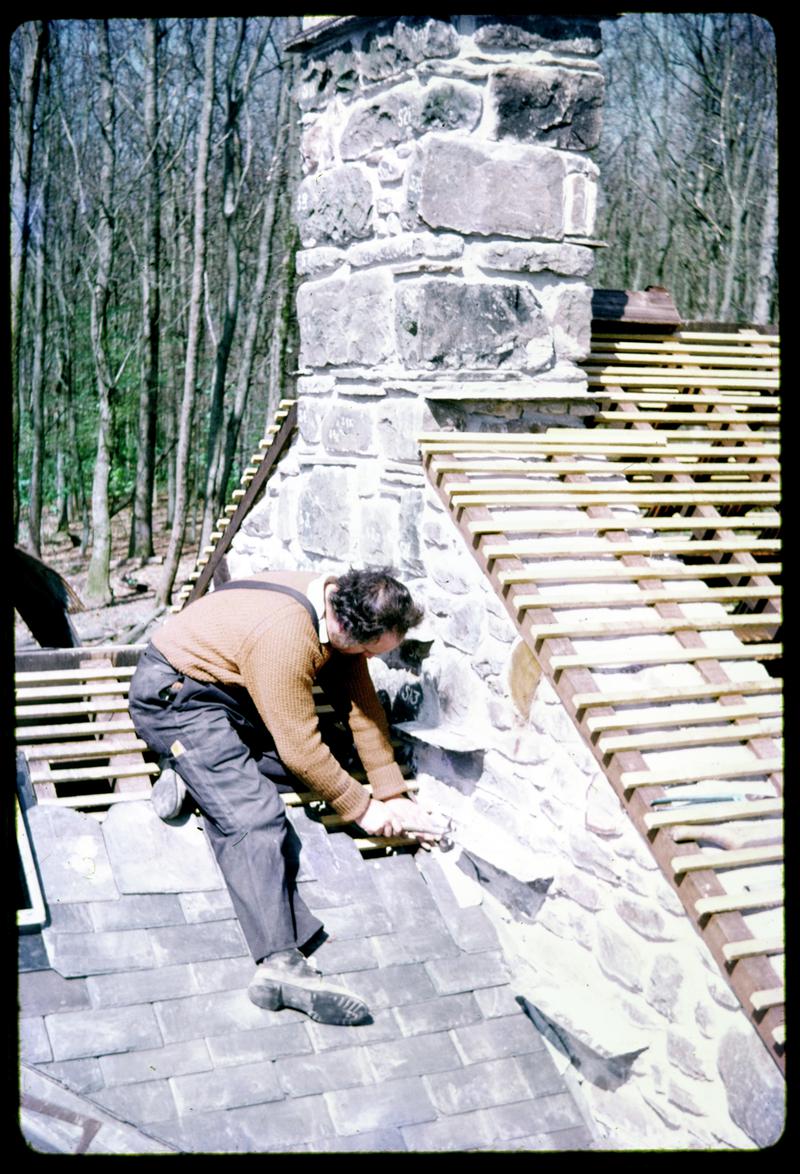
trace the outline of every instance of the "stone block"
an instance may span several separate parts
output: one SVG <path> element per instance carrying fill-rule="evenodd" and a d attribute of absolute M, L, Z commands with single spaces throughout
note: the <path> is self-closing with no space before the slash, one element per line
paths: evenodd
<path fill-rule="evenodd" d="M 306 1023 L 297 1021 L 242 1032 L 238 1031 L 210 1037 L 205 1041 L 215 1066 L 222 1067 L 250 1064 L 310 1053 L 313 1049 Z"/>
<path fill-rule="evenodd" d="M 53 970 L 22 973 L 19 977 L 17 993 L 20 1016 L 25 1017 L 32 1015 L 40 1016 L 66 1010 L 74 1010 L 91 1006 L 86 982 L 83 978 L 65 979 Z"/>
<path fill-rule="evenodd" d="M 396 500 L 382 496 L 374 500 L 365 502 L 362 508 L 359 547 L 362 565 L 390 565 L 395 560 L 399 544 L 400 518 L 400 505 Z"/>
<path fill-rule="evenodd" d="M 436 1112 L 421 1079 L 417 1077 L 409 1077 L 384 1082 L 370 1088 L 368 1095 L 362 1088 L 329 1092 L 325 1097 L 333 1123 L 339 1133 L 343 1134 L 395 1127 L 433 1120 Z"/>
<path fill-rule="evenodd" d="M 151 1006 L 141 1005 L 119 1008 L 84 1010 L 47 1016 L 46 1022 L 55 1060 L 67 1060 L 161 1046 L 162 1038 Z"/>
<path fill-rule="evenodd" d="M 566 175 L 563 188 L 564 207 L 563 226 L 565 235 L 581 237 L 591 237 L 594 230 L 597 202 L 597 176 L 595 172 L 587 171 L 574 171 Z"/>
<path fill-rule="evenodd" d="M 370 1084 L 373 1079 L 363 1048 L 353 1047 L 317 1054 L 283 1058 L 277 1068 L 277 1075 L 281 1087 L 288 1096 L 299 1097 Z"/>
<path fill-rule="evenodd" d="M 470 992 L 485 987 L 504 985 L 509 979 L 508 969 L 499 951 L 490 951 L 482 954 L 471 954 L 454 959 L 432 960 L 425 966 L 439 994 L 453 994 Z"/>
<path fill-rule="evenodd" d="M 263 1103 L 283 1099 L 283 1093 L 279 1085 L 274 1064 L 265 1060 L 254 1063 L 173 1077 L 170 1082 L 179 1114 L 202 1112 L 223 1108 L 228 1109 L 240 1106 Z"/>
<path fill-rule="evenodd" d="M 471 1064 L 476 1062 L 517 1056 L 529 1052 L 540 1052 L 546 1049 L 542 1036 L 517 1006 L 517 1013 L 458 1028 L 452 1034 L 465 1058 L 465 1063 Z M 477 998 L 485 992 L 475 992 Z"/>
<path fill-rule="evenodd" d="M 599 70 L 589 72 L 553 67 L 536 66 L 523 69 L 502 69 L 495 73 L 490 87 L 495 117 L 494 138 L 538 143 L 562 149 L 587 150 L 597 145 L 602 127 L 603 77 Z"/>
<path fill-rule="evenodd" d="M 484 635 L 485 611 L 480 601 L 469 599 L 454 608 L 443 632 L 443 638 L 446 643 L 457 648 L 471 656 L 476 652 Z"/>
<path fill-rule="evenodd" d="M 41 1071 L 65 1087 L 79 1095 L 89 1094 L 103 1087 L 105 1082 L 99 1061 L 95 1059 L 80 1059 L 39 1065 Z"/>
<path fill-rule="evenodd" d="M 119 893 L 108 855 L 101 825 L 89 815 L 65 808 L 36 805 L 28 809 L 26 817 L 42 882 L 45 900 L 52 904 L 99 900 L 110 900 L 118 897 Z"/>
<path fill-rule="evenodd" d="M 671 953 L 662 953 L 654 960 L 645 993 L 648 1004 L 670 1021 L 674 1021 L 675 1015 L 685 978 L 685 968 L 680 959 Z"/>
<path fill-rule="evenodd" d="M 594 251 L 589 247 L 573 244 L 520 243 L 507 241 L 497 241 L 476 247 L 476 258 L 479 265 L 485 268 L 506 271 L 530 273 L 550 272 L 569 277 L 587 277 L 592 271 L 594 264 Z"/>
<path fill-rule="evenodd" d="M 357 60 L 362 84 L 383 81 L 431 59 L 452 58 L 458 54 L 460 44 L 457 32 L 449 22 L 426 16 L 404 16 L 399 18 L 389 18 L 386 22 L 371 26 L 362 38 Z"/>
<path fill-rule="evenodd" d="M 329 273 L 339 267 L 345 259 L 345 252 L 338 248 L 322 246 L 298 251 L 295 262 L 298 275 L 310 278 L 316 277 L 324 273 Z"/>
<path fill-rule="evenodd" d="M 490 283 L 470 284 L 431 278 L 427 282 L 409 281 L 398 287 L 396 298 L 396 331 L 400 356 L 407 366 L 431 370 L 471 368 L 533 368 L 552 355 L 550 328 L 538 298 L 530 286 L 510 283 Z"/>
<path fill-rule="evenodd" d="M 388 238 L 362 242 L 351 246 L 346 253 L 347 261 L 354 267 L 403 262 L 423 258 L 442 260 L 459 258 L 464 252 L 464 241 L 459 235 L 444 233 L 419 233 L 405 232 Z"/>
<path fill-rule="evenodd" d="M 669 923 L 653 904 L 638 900 L 634 897 L 627 895 L 616 898 L 615 909 L 624 924 L 649 941 L 674 941 L 677 935 L 675 927 Z"/>
<path fill-rule="evenodd" d="M 343 160 L 350 161 L 362 158 L 376 149 L 383 150 L 404 141 L 412 135 L 417 103 L 407 94 L 390 91 L 369 103 L 355 109 L 346 122 L 340 141 L 340 153 Z"/>
<path fill-rule="evenodd" d="M 140 1125 L 146 1125 L 152 1122 L 164 1121 L 175 1116 L 175 1104 L 169 1082 L 165 1080 L 150 1080 L 145 1082 L 130 1085 L 123 1088 L 107 1088 L 93 1094 L 93 1100 L 117 1116 Z"/>
<path fill-rule="evenodd" d="M 53 1054 L 43 1016 L 30 1016 L 19 1020 L 18 1028 L 19 1050 L 19 1059 L 21 1063 L 38 1064 L 53 1060 Z"/>
<path fill-rule="evenodd" d="M 329 245 L 339 246 L 369 236 L 372 230 L 373 192 L 369 178 L 359 165 L 346 165 L 321 171 L 301 181 L 296 202 L 296 218 L 304 246 Z"/>
<path fill-rule="evenodd" d="M 646 949 L 638 950 L 632 938 L 601 922 L 596 927 L 597 946 L 596 957 L 599 966 L 607 976 L 629 990 L 637 993 L 643 990 L 641 975 L 646 957 Z"/>
<path fill-rule="evenodd" d="M 558 153 L 547 148 L 503 143 L 475 143 L 459 137 L 447 138 L 432 136 L 424 146 L 418 181 L 418 212 L 423 221 L 431 227 L 489 236 L 502 235 L 527 239 L 562 240 L 564 232 L 564 163 Z"/>
<path fill-rule="evenodd" d="M 230 920 L 234 915 L 233 906 L 227 889 L 222 889 L 203 892 L 181 894 L 178 899 L 185 923 L 193 924 L 221 920 Z"/>
<path fill-rule="evenodd" d="M 543 49 L 551 53 L 563 53 L 595 56 L 600 53 L 602 46 L 600 25 L 596 16 L 558 16 L 549 14 L 530 14 L 510 17 L 488 16 L 480 15 L 476 17 L 475 43 L 482 49 L 495 50 L 536 50 Z"/>
<path fill-rule="evenodd" d="M 370 368 L 389 357 L 394 348 L 391 276 L 385 272 L 358 272 L 345 279 L 335 277 L 302 284 L 297 295 L 297 311 L 301 335 L 300 364 L 305 367 L 356 365 Z"/>
<path fill-rule="evenodd" d="M 560 359 L 581 361 L 589 355 L 591 343 L 591 288 L 583 283 L 571 283 L 539 291 L 540 300 L 551 324 L 556 357 Z"/>
<path fill-rule="evenodd" d="M 109 1087 L 132 1084 L 194 1073 L 208 1072 L 214 1067 L 206 1040 L 198 1039 L 168 1046 L 99 1057 L 99 1064 L 104 1083 Z"/>
<path fill-rule="evenodd" d="M 783 1134 L 786 1122 L 786 1087 L 783 1079 L 753 1031 L 731 1028 L 720 1041 L 717 1061 L 718 1071 L 724 1083 L 730 1113 L 733 1120 L 756 1145 L 763 1148 L 775 1145 Z"/>
<path fill-rule="evenodd" d="M 174 965 L 140 970 L 126 970 L 122 972 L 93 975 L 87 979 L 87 986 L 93 1005 L 98 1007 L 123 1006 L 190 994 L 197 990 L 191 968 L 186 965 Z"/>
<path fill-rule="evenodd" d="M 404 1036 L 410 1036 L 441 1031 L 477 1022 L 482 1019 L 481 1010 L 472 993 L 446 995 L 420 1003 L 413 1003 L 395 1008 L 394 1013 Z"/>
<path fill-rule="evenodd" d="M 416 112 L 415 127 L 420 133 L 438 131 L 473 130 L 481 119 L 483 108 L 483 102 L 480 91 L 476 88 L 465 84 L 449 82 L 430 83 L 426 89 Z"/>
<path fill-rule="evenodd" d="M 410 489 L 405 491 L 401 500 L 400 525 L 397 548 L 401 565 L 407 574 L 420 575 L 424 573 L 424 563 L 420 546 L 419 533 L 419 526 L 424 506 L 424 498 L 422 492 Z"/>
<path fill-rule="evenodd" d="M 125 895 L 115 901 L 92 902 L 88 907 L 94 929 L 102 932 L 133 929 L 144 929 L 152 927 L 183 923 L 186 919 L 182 907 L 183 897 L 171 894 L 154 893 L 138 895 Z"/>
<path fill-rule="evenodd" d="M 275 1016 L 290 1017 L 292 1012 L 266 1012 L 250 1002 L 244 990 L 237 990 L 190 996 L 153 1003 L 160 1027 L 164 1043 L 177 1043 L 197 1038 L 199 1033 L 207 1037 L 254 1029 L 259 1029 L 277 1022 Z"/>
<path fill-rule="evenodd" d="M 202 924 L 165 927 L 151 930 L 149 936 L 157 963 L 164 966 L 215 959 L 230 958 L 246 955 L 248 950 L 238 921 L 230 920 Z"/>
<path fill-rule="evenodd" d="M 710 1081 L 712 1077 L 706 1064 L 691 1039 L 672 1028 L 667 1034 L 667 1057 L 670 1064 L 685 1075 L 695 1079 Z"/>
<path fill-rule="evenodd" d="M 157 963 L 147 930 L 127 930 L 81 934 L 57 934 L 52 936 L 47 928 L 43 933 L 51 959 L 52 968 L 65 977 L 73 977 L 150 968 Z"/>
<path fill-rule="evenodd" d="M 348 560 L 351 547 L 350 515 L 352 498 L 352 474 L 349 470 L 321 467 L 313 470 L 305 480 L 305 484 L 299 495 L 297 517 L 297 540 L 305 551 L 323 555 L 330 559 Z"/>
<path fill-rule="evenodd" d="M 527 1080 L 514 1059 L 501 1059 L 474 1064 L 456 1071 L 432 1074 L 424 1077 L 425 1086 L 433 1103 L 439 1111 L 449 1115 L 463 1113 L 500 1104 L 523 1101 L 530 1095 Z"/>
<path fill-rule="evenodd" d="M 121 893 L 171 893 L 223 888 L 224 883 L 201 828 L 193 817 L 182 823 L 166 824 L 157 817 L 148 800 L 113 805 L 101 827 L 102 833 L 117 884 Z"/>
<path fill-rule="evenodd" d="M 371 409 L 360 405 L 343 403 L 338 401 L 327 412 L 321 423 L 321 440 L 326 451 L 333 454 L 366 454 L 372 452 L 374 447 Z"/>

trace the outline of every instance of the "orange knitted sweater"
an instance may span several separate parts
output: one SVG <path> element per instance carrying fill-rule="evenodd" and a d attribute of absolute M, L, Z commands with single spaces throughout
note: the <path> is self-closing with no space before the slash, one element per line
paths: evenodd
<path fill-rule="evenodd" d="M 340 766 L 320 736 L 312 688 L 321 669 L 326 666 L 326 689 L 349 700 L 349 726 L 375 798 L 386 799 L 405 792 L 404 779 L 395 760 L 385 714 L 376 694 L 364 656 L 338 653 L 328 644 L 321 644 L 305 607 L 286 594 L 244 588 L 205 595 L 171 618 L 153 635 L 152 643 L 178 672 L 199 680 L 246 687 L 255 704 L 286 767 L 348 820 L 358 820 L 368 807 L 369 793 Z M 303 593 L 318 575 L 308 572 L 273 571 L 249 577 L 289 586 Z"/>

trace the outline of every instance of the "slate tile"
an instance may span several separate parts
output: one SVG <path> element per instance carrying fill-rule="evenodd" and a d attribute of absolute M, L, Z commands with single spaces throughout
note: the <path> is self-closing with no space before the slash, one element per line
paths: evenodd
<path fill-rule="evenodd" d="M 25 972 L 49 969 L 50 963 L 41 933 L 34 933 L 24 934 L 20 933 L 18 941 L 18 971 Z"/>
<path fill-rule="evenodd" d="M 232 1118 L 230 1111 L 216 1111 L 208 1113 L 193 1113 L 187 1118 L 173 1118 L 165 1121 L 148 1123 L 148 1133 L 183 1153 L 224 1153 L 253 1152 L 253 1146 L 245 1129 Z"/>
<path fill-rule="evenodd" d="M 349 906 L 362 895 L 357 884 L 344 882 L 333 884 L 317 879 L 298 882 L 298 892 L 311 911 L 315 913 L 323 920 L 328 909 L 343 906 Z"/>
<path fill-rule="evenodd" d="M 91 1006 L 86 980 L 82 978 L 66 979 L 52 970 L 25 972 L 18 977 L 18 1001 L 21 1016 L 49 1014 L 64 1010 L 74 1010 Z"/>
<path fill-rule="evenodd" d="M 314 1144 L 313 1153 L 355 1152 L 406 1152 L 407 1148 L 400 1131 L 396 1129 L 384 1129 L 343 1137 L 335 1137 L 319 1140 Z"/>
<path fill-rule="evenodd" d="M 53 1053 L 43 1017 L 31 1017 L 19 1020 L 18 1026 L 19 1040 L 19 1058 L 22 1063 L 38 1064 L 53 1060 Z"/>
<path fill-rule="evenodd" d="M 470 1063 L 519 1055 L 523 1053 L 547 1051 L 544 1040 L 524 1014 L 520 1014 L 498 1018 L 456 1029 L 453 1035 L 465 1059 L 465 1063 Z"/>
<path fill-rule="evenodd" d="M 191 893 L 182 893 L 177 898 L 183 915 L 182 919 L 191 924 L 220 920 L 226 920 L 235 917 L 232 901 L 227 889 L 215 890 Z"/>
<path fill-rule="evenodd" d="M 448 931 L 442 927 L 430 927 L 426 925 L 420 928 L 403 930 L 395 933 L 378 936 L 373 939 L 374 947 L 381 966 L 406 963 L 416 963 L 441 958 L 457 956 L 461 951 Z"/>
<path fill-rule="evenodd" d="M 97 1059 L 90 1058 L 43 1064 L 39 1066 L 40 1070 L 74 1092 L 79 1095 L 89 1094 L 104 1087 L 105 1083 L 100 1065 Z"/>
<path fill-rule="evenodd" d="M 392 920 L 395 930 L 416 930 L 424 923 L 428 928 L 436 927 L 444 931 L 447 926 L 430 891 L 411 856 L 399 855 L 369 862 L 370 871 L 377 891 L 383 901 Z"/>
<path fill-rule="evenodd" d="M 325 1098 L 338 1133 L 346 1136 L 354 1133 L 395 1127 L 433 1120 L 437 1115 L 420 1077 L 412 1077 L 389 1081 L 369 1088 L 368 1093 L 360 1088 L 325 1093 Z"/>
<path fill-rule="evenodd" d="M 277 1059 L 286 1056 L 299 1056 L 313 1051 L 313 1046 L 305 1022 L 292 1022 L 246 1031 L 229 1032 L 223 1035 L 208 1037 L 205 1041 L 215 1066 L 225 1066 L 246 1064 Z"/>
<path fill-rule="evenodd" d="M 162 1047 L 100 1057 L 99 1064 L 105 1084 L 110 1087 L 167 1078 L 174 1076 L 210 1071 L 214 1065 L 205 1040 L 192 1040 L 177 1044 L 173 1044 Z"/>
<path fill-rule="evenodd" d="M 173 893 L 224 888 L 224 882 L 203 831 L 193 815 L 182 822 L 164 823 L 154 812 L 149 801 L 133 801 L 112 806 L 102 825 L 102 833 L 120 893 Z"/>
<path fill-rule="evenodd" d="M 301 1097 L 334 1090 L 373 1083 L 373 1076 L 362 1047 L 350 1047 L 331 1052 L 284 1058 L 276 1067 L 279 1082 L 286 1095 L 293 1097 Z"/>
<path fill-rule="evenodd" d="M 485 1019 L 520 1014 L 520 1006 L 517 1002 L 513 989 L 508 985 L 478 989 L 473 993 Z"/>
<path fill-rule="evenodd" d="M 149 931 L 149 937 L 156 963 L 162 965 L 196 962 L 213 959 L 230 958 L 249 954 L 239 923 L 234 920 L 194 925 L 169 926 Z"/>
<path fill-rule="evenodd" d="M 452 1041 L 446 1031 L 433 1034 L 417 1035 L 386 1043 L 370 1045 L 365 1049 L 379 1081 L 457 1069 L 461 1067 L 461 1060 Z"/>
<path fill-rule="evenodd" d="M 526 1099 L 520 1104 L 509 1103 L 492 1109 L 492 1118 L 496 1125 L 499 1135 L 508 1138 L 537 1133 L 552 1133 L 556 1135 L 559 1131 L 585 1127 L 584 1119 L 571 1093 L 566 1090 L 549 1095 L 538 1096 L 534 1099 Z"/>
<path fill-rule="evenodd" d="M 461 949 L 471 954 L 499 948 L 497 932 L 484 911 L 478 907 L 469 907 L 456 910 L 446 917 L 448 928 L 453 938 Z"/>
<path fill-rule="evenodd" d="M 326 910 L 324 920 L 325 928 L 330 937 L 338 940 L 368 937 L 393 931 L 393 924 L 383 905 L 379 903 L 358 902 L 343 906 L 332 907 Z"/>
<path fill-rule="evenodd" d="M 317 1139 L 333 1136 L 334 1130 L 325 1100 L 322 1094 L 270 1103 L 266 1106 L 253 1106 L 230 1110 L 229 1115 L 248 1137 L 250 1145 L 257 1152 L 281 1151 L 287 1148 L 293 1152 L 308 1149 L 313 1151 Z"/>
<path fill-rule="evenodd" d="M 57 898 L 60 903 L 67 903 L 115 898 L 119 896 L 104 840 L 102 826 L 92 816 L 67 808 L 40 805 L 29 808 L 26 816 L 46 899 L 50 904 Z"/>
<path fill-rule="evenodd" d="M 588 1129 L 575 1128 L 551 1133 L 539 1133 L 517 1138 L 504 1140 L 486 1147 L 477 1147 L 481 1149 L 489 1149 L 493 1152 L 513 1152 L 530 1151 L 547 1152 L 592 1150 L 593 1146 L 592 1136 Z"/>
<path fill-rule="evenodd" d="M 176 895 L 163 893 L 124 895 L 115 901 L 91 902 L 87 907 L 91 921 L 91 927 L 99 931 L 134 929 L 141 929 L 183 923 L 185 920 L 179 899 Z"/>
<path fill-rule="evenodd" d="M 62 903 L 56 893 L 48 906 L 48 923 L 46 928 L 49 933 L 91 933 L 95 927 L 91 915 L 91 902 L 84 903 L 66 904 Z M 119 903 L 118 899 L 106 901 L 97 904 L 115 906 Z"/>
<path fill-rule="evenodd" d="M 352 837 L 347 833 L 340 830 L 328 833 L 331 850 L 334 859 L 341 869 L 351 872 L 358 876 L 367 873 L 369 867 L 362 856 Z"/>
<path fill-rule="evenodd" d="M 255 972 L 255 964 L 250 954 L 246 956 L 190 962 L 190 969 L 194 977 L 195 989 L 200 993 L 228 990 L 244 990 L 251 980 Z"/>
<path fill-rule="evenodd" d="M 72 933 L 51 935 L 51 930 L 45 929 L 44 936 L 53 969 L 66 977 L 73 977 L 152 968 L 157 962 L 149 933 L 145 930 L 126 930 L 86 934 Z"/>
<path fill-rule="evenodd" d="M 92 1004 L 97 1007 L 123 1006 L 138 1003 L 145 1003 L 172 998 L 177 998 L 197 992 L 191 968 L 185 964 L 144 970 L 91 976 L 86 981 Z"/>
<path fill-rule="evenodd" d="M 197 1038 L 218 1036 L 228 1032 L 263 1028 L 279 1021 L 275 1018 L 284 1012 L 267 1012 L 252 1004 L 244 991 L 223 991 L 157 1002 L 153 1006 L 165 1043 L 175 1043 Z"/>
<path fill-rule="evenodd" d="M 409 1152 L 439 1152 L 472 1150 L 493 1144 L 495 1137 L 493 1126 L 485 1110 L 477 1110 L 451 1117 L 445 1117 L 434 1121 L 402 1127 L 401 1132 Z"/>
<path fill-rule="evenodd" d="M 316 1023 L 307 1019 L 307 1029 L 316 1051 L 320 1052 L 332 1049 L 339 1049 L 355 1045 L 398 1039 L 401 1033 L 392 1009 L 372 1014 L 373 1023 L 354 1026 L 346 1026 Z"/>
<path fill-rule="evenodd" d="M 322 974 L 347 974 L 352 971 L 371 970 L 378 967 L 375 943 L 381 941 L 380 936 L 369 939 L 356 938 L 341 940 L 327 939 L 313 954 L 313 961 Z"/>
<path fill-rule="evenodd" d="M 391 1007 L 428 1000 L 436 994 L 435 989 L 423 966 L 416 964 L 385 967 L 375 970 L 350 973 L 335 981 L 364 1000 L 373 1014 Z"/>
<path fill-rule="evenodd" d="M 173 1077 L 170 1081 L 179 1115 L 190 1113 L 232 1108 L 282 1099 L 284 1094 L 278 1082 L 275 1066 L 271 1061 L 261 1061 L 256 1063 L 216 1069 L 208 1072 Z"/>
<path fill-rule="evenodd" d="M 127 1085 L 123 1087 L 107 1088 L 94 1094 L 91 1099 L 112 1113 L 135 1125 L 142 1126 L 153 1122 L 166 1120 L 175 1116 L 175 1106 L 168 1080 L 161 1079 Z"/>
<path fill-rule="evenodd" d="M 529 1094 L 526 1080 L 513 1059 L 503 1059 L 474 1064 L 454 1072 L 432 1074 L 424 1077 L 425 1086 L 437 1110 L 447 1114 L 455 1114 L 525 1099 Z"/>
<path fill-rule="evenodd" d="M 403 1035 L 408 1036 L 439 1031 L 479 1021 L 481 1017 L 480 1010 L 471 992 L 453 995 L 443 996 L 422 1002 L 397 1007 L 394 1012 L 400 1025 Z"/>
<path fill-rule="evenodd" d="M 463 955 L 453 959 L 432 960 L 426 964 L 426 969 L 439 993 L 446 994 L 460 993 L 507 983 L 509 977 L 507 967 L 500 953 L 492 951 L 482 954 Z"/>
<path fill-rule="evenodd" d="M 532 1095 L 536 1097 L 564 1091 L 567 1087 L 554 1062 L 548 1050 L 545 1048 L 533 1054 L 517 1055 L 517 1062 L 527 1079 Z"/>
<path fill-rule="evenodd" d="M 71 1012 L 48 1016 L 45 1020 L 53 1051 L 53 1060 L 65 1060 L 160 1046 L 162 1039 L 152 1008 L 148 1005 L 137 1005 L 131 1007 Z"/>

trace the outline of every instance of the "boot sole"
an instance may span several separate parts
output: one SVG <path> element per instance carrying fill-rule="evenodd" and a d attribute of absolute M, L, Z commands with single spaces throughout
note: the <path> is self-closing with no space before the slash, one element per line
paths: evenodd
<path fill-rule="evenodd" d="M 299 1010 L 320 1023 L 351 1026 L 368 1022 L 371 1018 L 368 1007 L 357 998 L 346 993 L 323 988 L 316 990 L 287 983 L 270 983 L 248 988 L 248 994 L 252 1002 L 264 1009 L 276 1011 L 286 1007 Z"/>

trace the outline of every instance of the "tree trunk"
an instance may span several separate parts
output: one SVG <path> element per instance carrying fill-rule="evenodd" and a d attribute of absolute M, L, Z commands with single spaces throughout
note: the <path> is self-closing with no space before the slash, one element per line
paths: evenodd
<path fill-rule="evenodd" d="M 12 437 L 15 472 L 12 482 L 14 535 L 16 540 L 20 505 L 17 461 L 19 452 L 20 422 L 20 390 L 19 383 L 20 337 L 30 223 L 30 191 L 34 117 L 41 75 L 41 67 L 48 41 L 48 23 L 43 21 L 32 21 L 22 25 L 18 33 L 24 42 L 21 90 L 15 117 L 11 167 L 11 310 L 12 392 Z"/>
<path fill-rule="evenodd" d="M 214 63 L 216 36 L 216 18 L 208 18 L 206 38 L 203 99 L 194 185 L 194 233 L 193 266 L 184 382 L 178 433 L 174 518 L 162 576 L 156 595 L 156 605 L 168 605 L 177 572 L 183 543 L 187 514 L 187 478 L 199 347 L 206 248 L 206 218 L 208 191 L 208 168 L 214 88 Z"/>
<path fill-rule="evenodd" d="M 146 24 L 146 68 L 144 101 L 145 129 L 148 157 L 145 220 L 146 243 L 142 278 L 143 292 L 142 316 L 143 320 L 143 378 L 139 399 L 136 479 L 129 549 L 129 556 L 139 560 L 140 566 L 153 556 L 152 518 L 159 372 L 160 314 L 160 204 L 158 82 L 158 19 L 147 19 Z"/>
<path fill-rule="evenodd" d="M 759 244 L 757 278 L 753 321 L 757 324 L 770 324 L 777 325 L 776 316 L 773 312 L 773 292 L 775 272 L 778 228 L 778 208 L 777 175 L 768 185 Z"/>
<path fill-rule="evenodd" d="M 47 217 L 43 214 L 41 229 L 35 256 L 35 269 L 33 338 L 33 359 L 31 375 L 31 410 L 32 444 L 29 497 L 28 541 L 30 552 L 38 558 L 41 554 L 44 447 L 44 352 L 47 333 L 47 306 L 45 277 L 46 259 L 45 225 Z M 46 193 L 43 201 L 46 207 Z M 45 193 L 47 188 L 45 178 Z"/>
<path fill-rule="evenodd" d="M 108 20 L 103 20 L 98 27 L 98 58 L 100 82 L 99 118 L 102 131 L 98 219 L 96 232 L 98 255 L 91 304 L 91 335 L 98 396 L 98 437 L 92 488 L 92 550 L 84 598 L 88 605 L 102 606 L 110 602 L 112 597 L 110 581 L 111 527 L 109 505 L 109 484 L 113 427 L 112 390 L 107 353 L 107 315 L 114 244 L 112 213 L 114 190 L 114 108 L 109 39 Z"/>

